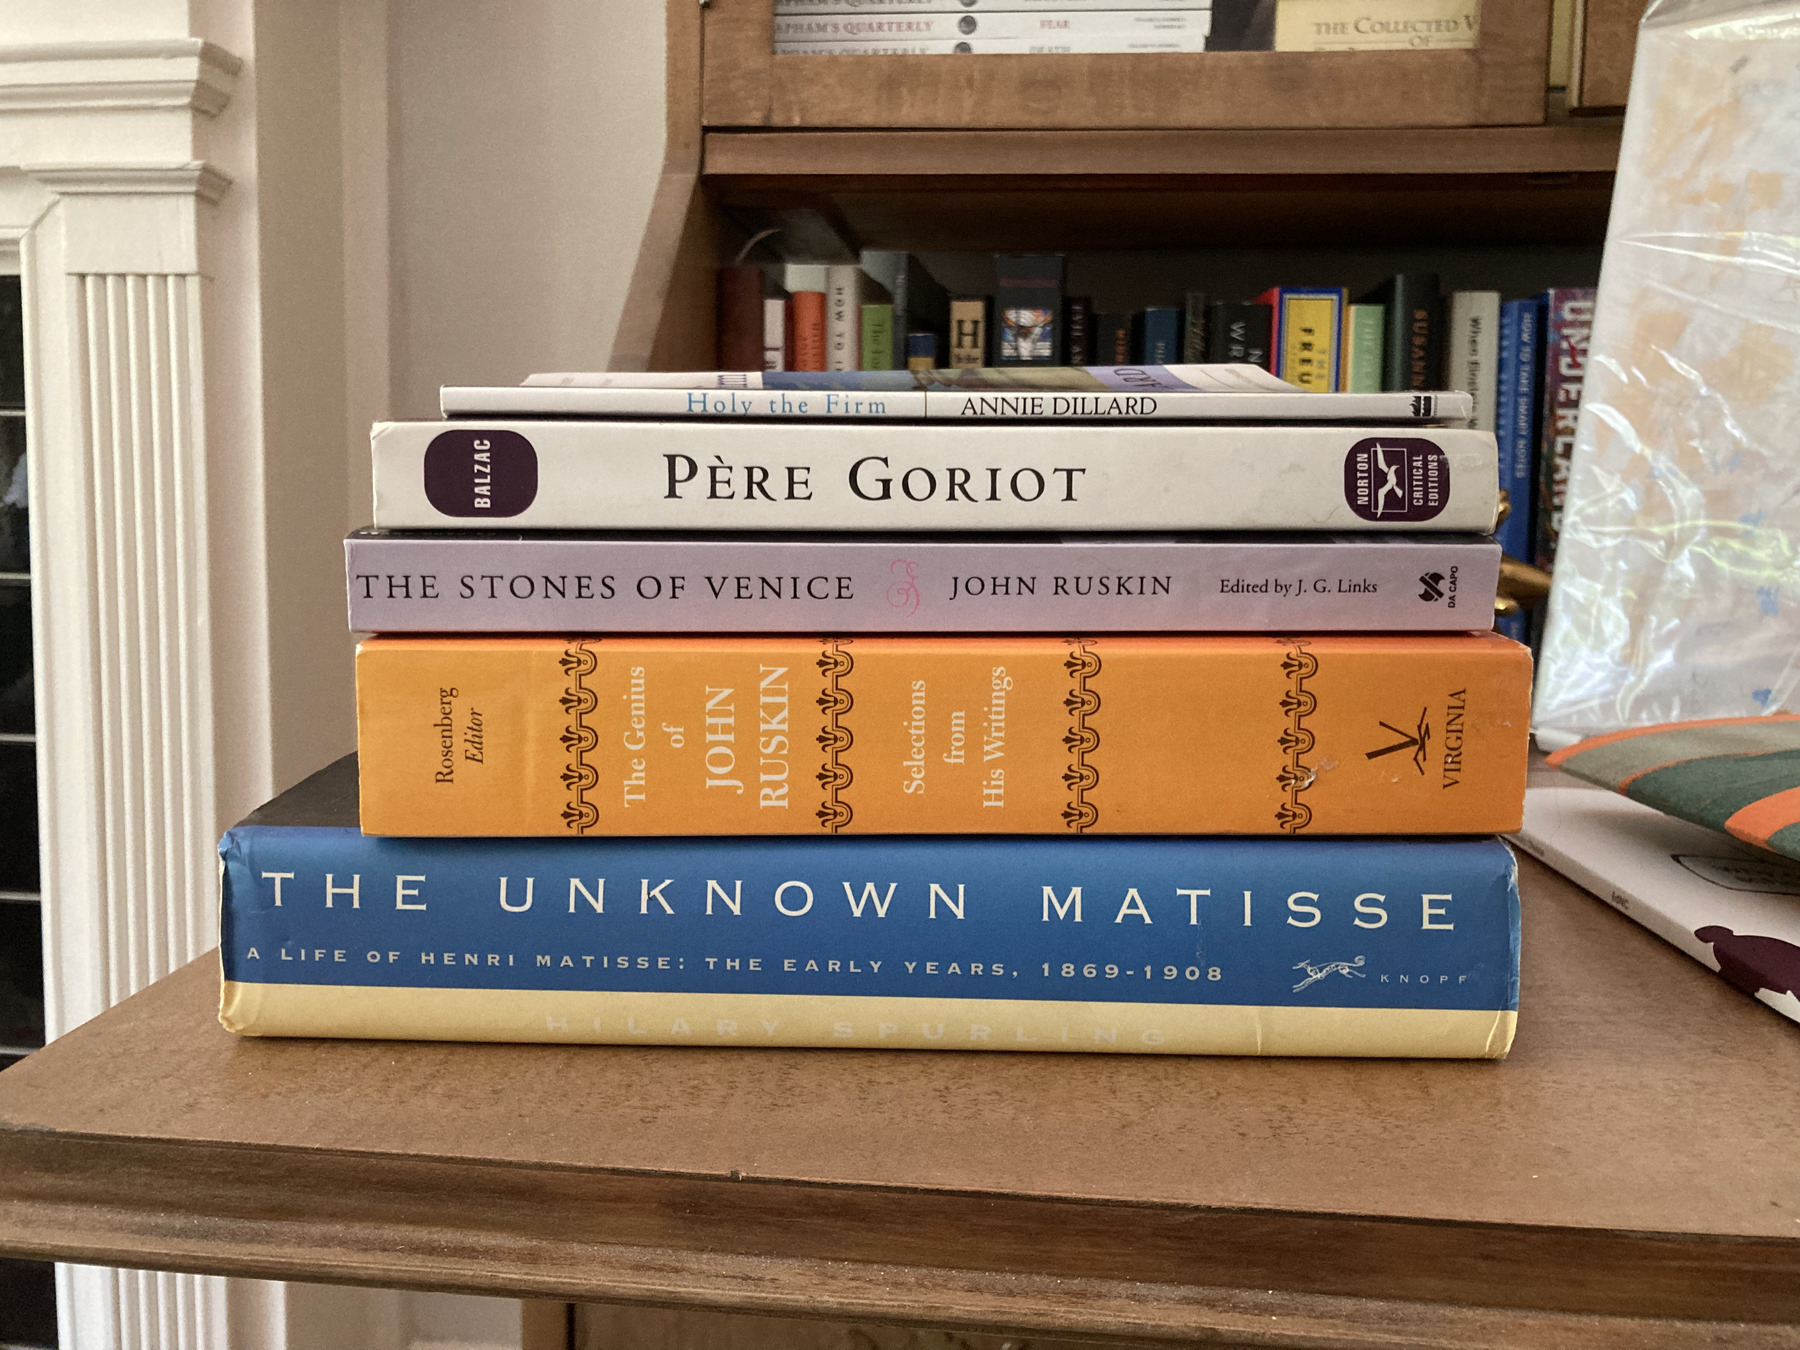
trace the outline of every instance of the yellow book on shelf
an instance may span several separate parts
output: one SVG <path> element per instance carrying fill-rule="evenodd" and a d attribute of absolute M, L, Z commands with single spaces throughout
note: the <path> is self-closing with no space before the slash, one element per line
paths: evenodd
<path fill-rule="evenodd" d="M 1273 373 L 1299 388 L 1312 392 L 1334 392 L 1339 389 L 1343 338 L 1343 323 L 1348 293 L 1342 289 L 1278 287 L 1264 293 L 1257 302 L 1271 306 L 1272 318 L 1271 348 L 1274 361 Z"/>
<path fill-rule="evenodd" d="M 1484 633 L 1429 636 L 796 639 L 791 637 L 593 638 L 509 637 L 377 638 L 362 643 L 356 658 L 362 825 L 368 834 L 493 836 L 882 833 L 1497 833 L 1521 824 L 1531 658 L 1521 645 Z"/>
<path fill-rule="evenodd" d="M 1292 52 L 1467 49 L 1476 46 L 1480 25 L 1480 0 L 1277 0 L 1274 50 Z"/>

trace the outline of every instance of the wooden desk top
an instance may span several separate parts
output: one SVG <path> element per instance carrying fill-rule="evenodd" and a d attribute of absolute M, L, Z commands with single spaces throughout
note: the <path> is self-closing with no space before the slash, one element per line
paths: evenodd
<path fill-rule="evenodd" d="M 216 1025 L 216 957 L 205 957 L 0 1075 L 0 1250 L 100 1263 L 580 1299 L 699 1305 L 1064 1333 L 1312 1345 L 1800 1345 L 1800 1030 L 1529 859 L 1521 859 L 1525 947 L 1519 1038 L 1503 1063 L 1272 1060 L 949 1053 L 673 1049 L 239 1040 Z"/>

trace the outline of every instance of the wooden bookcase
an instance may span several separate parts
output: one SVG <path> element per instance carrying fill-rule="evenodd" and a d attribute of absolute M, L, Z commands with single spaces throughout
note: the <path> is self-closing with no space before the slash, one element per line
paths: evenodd
<path fill-rule="evenodd" d="M 1468 50 L 1339 53 L 1245 52 L 1127 55 L 777 56 L 772 53 L 773 0 L 714 0 L 703 9 L 702 116 L 708 127 L 804 128 L 933 127 L 965 131 L 975 129 L 1370 127 L 1499 125 L 1542 123 L 1551 16 L 1550 0 L 1481 0 L 1478 46 Z"/>
<path fill-rule="evenodd" d="M 1637 26 L 1646 10 L 1645 0 L 1575 0 L 1573 30 L 1574 46 L 1567 103 L 1572 111 L 1582 114 L 1601 114 L 1619 111 L 1626 103 L 1631 79 Z"/>
<path fill-rule="evenodd" d="M 1189 56 L 773 57 L 770 0 L 670 0 L 667 12 L 667 136 L 664 166 L 609 364 L 615 369 L 705 369 L 714 365 L 714 269 L 740 245 L 743 209 L 813 208 L 853 245 L 933 252 L 1054 249 L 1088 260 L 1156 250 L 1190 266 L 1195 252 L 1258 246 L 1313 252 L 1322 271 L 1348 251 L 1391 272 L 1430 250 L 1564 250 L 1534 285 L 1591 281 L 1604 231 L 1620 132 L 1616 121 L 1545 122 L 1548 8 L 1538 0 L 1484 0 L 1482 45 L 1472 51 L 1325 54 L 1220 52 Z"/>

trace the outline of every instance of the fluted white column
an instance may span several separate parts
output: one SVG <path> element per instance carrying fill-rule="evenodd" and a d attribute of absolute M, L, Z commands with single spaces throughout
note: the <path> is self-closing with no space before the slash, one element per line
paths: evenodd
<path fill-rule="evenodd" d="M 89 605 L 94 632 L 91 684 L 98 697 L 96 760 L 99 794 L 94 825 L 102 848 L 98 923 L 81 958 L 103 974 L 105 1002 L 112 1003 L 168 973 L 210 946 L 212 798 L 209 750 L 212 728 L 209 664 L 206 658 L 207 550 L 201 397 L 192 382 L 200 370 L 198 278 L 192 275 L 85 275 L 77 277 L 76 347 L 80 354 L 85 432 L 80 448 L 94 529 Z M 70 1014 L 89 1011 L 58 1007 L 57 1030 Z M 55 965 L 67 969 L 72 953 L 56 952 Z"/>
<path fill-rule="evenodd" d="M 233 818 L 349 746 L 350 678 L 336 540 L 367 516 L 366 440 L 344 428 L 387 413 L 386 3 L 376 0 L 321 7 L 223 0 L 196 11 L 182 0 L 84 0 L 77 6 L 33 5 L 7 38 L 69 36 L 0 49 L 0 268 L 17 258 L 24 285 L 47 1029 L 56 1037 L 202 953 L 216 941 L 214 840 Z M 57 1272 L 63 1350 L 380 1350 L 458 1339 L 502 1350 L 524 1337 L 519 1304 L 62 1265 Z M 187 29 L 204 19 L 210 33 L 254 57 L 254 68 Z"/>
<path fill-rule="evenodd" d="M 47 1030 L 57 1036 L 202 953 L 213 943 L 214 729 L 204 340 L 197 242 L 203 219 L 227 183 L 203 164 L 27 166 L 50 202 L 20 242 L 27 315 L 29 476 L 31 487 Z M 64 1344 L 77 1350 L 226 1350 L 224 1282 L 190 1276 L 64 1266 L 57 1277 Z"/>
<path fill-rule="evenodd" d="M 56 1037 L 209 947 L 216 778 L 210 621 L 202 239 L 228 178 L 195 155 L 200 133 L 229 103 L 241 62 L 197 38 L 173 34 L 0 48 L 0 113 L 17 173 L 0 186 L 0 223 L 17 242 L 24 296 L 47 1029 Z M 159 1273 L 62 1266 L 57 1273 L 62 1343 L 71 1350 L 226 1350 L 225 1282 Z"/>

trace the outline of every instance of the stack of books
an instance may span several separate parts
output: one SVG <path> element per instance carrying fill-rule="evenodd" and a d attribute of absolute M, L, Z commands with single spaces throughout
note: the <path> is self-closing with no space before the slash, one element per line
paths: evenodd
<path fill-rule="evenodd" d="M 374 428 L 375 528 L 353 534 L 346 550 L 351 628 L 376 633 L 357 652 L 359 753 L 278 798 L 224 838 L 224 1022 L 249 1034 L 680 1044 L 1498 1057 L 1516 1019 L 1519 914 L 1511 854 L 1492 836 L 1520 825 L 1530 668 L 1526 650 L 1489 630 L 1498 568 L 1496 447 L 1461 393 L 1308 395 L 1251 366 L 811 374 L 548 375 L 516 388 L 445 388 L 442 420 Z"/>

